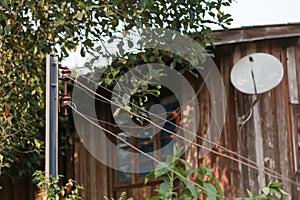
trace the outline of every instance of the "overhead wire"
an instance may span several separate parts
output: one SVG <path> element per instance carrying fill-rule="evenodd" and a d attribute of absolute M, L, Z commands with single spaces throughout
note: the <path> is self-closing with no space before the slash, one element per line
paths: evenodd
<path fill-rule="evenodd" d="M 178 108 L 173 110 L 172 112 L 180 110 L 182 107 L 186 107 L 188 105 L 199 95 L 205 84 L 205 82 L 203 82 L 198 89 L 194 96 L 190 99 L 183 105 L 182 105 Z M 115 94 L 115 95 L 120 97 L 120 95 L 115 93 L 116 92 L 114 92 L 98 83 L 84 76 L 79 75 L 81 76 L 79 77 L 82 77 L 98 86 L 110 93 Z M 140 109 L 142 108 L 130 102 L 128 103 L 135 107 Z M 96 97 L 98 101 L 99 100 L 103 102 L 108 103 L 108 102 Z M 151 112 L 149 111 L 148 111 L 149 113 Z"/>
<path fill-rule="evenodd" d="M 76 109 L 71 105 L 68 106 L 76 113 L 94 125 L 98 128 L 113 136 L 114 137 L 119 140 L 126 144 L 134 150 L 142 154 L 150 159 L 154 161 L 158 164 L 165 167 L 173 173 L 175 174 L 186 181 L 187 181 L 192 184 L 197 186 L 201 189 L 213 195 L 218 197 L 223 200 L 227 200 L 227 198 L 224 198 L 214 192 L 211 191 L 202 186 L 194 181 L 191 180 L 185 177 L 176 171 L 172 169 L 167 165 L 163 163 L 157 159 L 141 150 L 133 145 L 129 142 L 124 139 L 120 136 L 105 128 L 94 122 L 88 118 L 83 114 Z"/>
<path fill-rule="evenodd" d="M 184 140 L 190 142 L 195 145 L 202 148 L 210 151 L 214 153 L 223 157 L 226 157 L 237 162 L 262 172 L 265 174 L 270 176 L 271 177 L 283 180 L 288 183 L 291 183 L 295 185 L 300 185 L 299 183 L 292 180 L 288 178 L 284 177 L 280 174 L 272 170 L 265 167 L 263 169 L 261 168 L 256 167 L 257 165 L 255 162 L 243 157 L 240 155 L 234 152 L 238 157 L 243 158 L 249 162 L 253 162 L 254 164 L 253 166 L 249 164 L 229 156 L 227 154 L 223 154 L 208 148 L 204 146 L 189 140 L 179 135 L 176 136 L 179 137 Z M 154 123 L 150 120 L 144 117 L 138 116 L 141 118 L 149 122 L 155 126 L 162 129 L 163 130 L 170 133 L 170 134 L 177 135 L 168 130 L 161 127 Z M 121 107 L 123 106 L 118 104 L 117 104 L 108 99 L 104 97 L 105 98 L 105 100 L 110 102 L 110 103 L 120 107 L 125 110 L 127 109 Z M 213 143 L 215 145 L 221 148 L 221 147 L 228 151 L 232 151 L 220 145 Z M 201 138 L 211 143 L 213 142 L 205 138 Z M 137 114 L 127 110 L 129 112 L 134 115 L 137 116 Z M 102 99 L 103 97 L 104 96 L 98 95 L 100 94 L 95 93 L 95 95 L 100 96 Z M 87 87 L 85 88 L 91 91 L 91 89 Z M 84 86 L 82 83 L 78 82 L 79 83 L 84 87 Z M 190 131 L 186 130 L 184 131 L 188 132 Z M 181 128 L 182 129 L 183 128 L 179 126 L 179 128 Z M 177 126 L 179 125 L 173 124 Z M 166 119 L 161 118 L 164 120 Z M 92 91 L 93 93 L 95 92 L 93 91 Z"/>
<path fill-rule="evenodd" d="M 257 163 L 252 160 L 245 157 L 229 149 L 210 140 L 198 135 L 196 135 L 196 137 L 205 141 L 221 149 L 238 157 L 239 158 L 251 163 L 259 169 L 256 170 L 260 169 L 257 164 Z M 256 97 L 255 101 L 251 104 L 250 114 L 248 114 L 247 118 L 242 122 L 238 132 L 239 132 L 239 137 L 242 130 L 242 128 L 251 117 L 253 110 L 254 105 L 258 102 L 259 97 L 258 99 L 257 91 L 255 83 L 255 79 L 254 82 L 254 86 Z M 176 124 L 150 112 L 151 111 L 143 110 L 146 112 L 152 115 L 173 125 L 177 128 L 182 129 L 186 132 L 190 134 L 195 134 L 187 130 L 183 129 L 182 127 Z M 283 180 L 287 178 L 285 177 L 279 173 L 269 168 L 265 167 L 262 168 L 262 172 L 267 171 L 276 175 L 277 177 L 274 178 L 279 178 Z M 84 76 L 80 76 L 90 81 L 96 85 L 107 91 L 120 97 L 120 95 L 101 85 L 92 80 L 91 80 Z M 187 106 L 192 100 L 198 96 L 203 87 L 205 82 L 203 82 L 200 87 L 197 91 L 196 93 L 190 101 L 182 106 L 181 106 L 177 109 L 181 109 L 183 107 Z M 300 185 L 300 183 L 294 181 L 288 178 L 286 182 L 297 184 L 295 185 Z M 140 109 L 142 108 L 130 102 L 128 103 L 135 107 Z M 218 131 L 221 132 L 220 128 L 217 124 Z M 252 77 L 254 80 L 253 70 L 252 72 Z M 212 116 L 215 121 L 216 121 L 215 116 Z M 239 138 L 239 142 L 241 142 L 240 137 Z"/>
<path fill-rule="evenodd" d="M 110 125 L 114 127 L 124 128 L 139 129 L 140 129 L 140 127 L 136 127 L 131 125 L 119 125 L 119 126 L 115 124 L 108 122 L 104 120 L 99 120 L 101 119 L 96 118 L 84 113 L 81 114 L 83 114 L 90 119 L 92 119 L 94 121 L 98 121 L 104 124 Z M 103 100 L 100 98 L 96 97 L 93 95 L 92 95 L 88 92 L 82 88 L 81 87 L 77 87 L 75 84 L 71 83 L 69 84 L 74 85 L 72 86 L 76 87 L 85 93 L 89 96 L 93 98 L 98 101 L 102 102 L 106 104 L 110 104 L 111 103 L 105 100 Z M 175 109 L 171 112 L 166 112 L 166 114 L 170 114 L 176 112 L 180 111 L 179 110 L 178 108 L 176 109 Z M 170 118 L 167 120 L 171 120 L 170 121 L 176 118 L 176 116 L 174 116 Z M 159 124 L 162 125 L 164 124 Z"/>
<path fill-rule="evenodd" d="M 217 147 L 221 149 L 238 157 L 239 158 L 244 160 L 252 164 L 251 168 L 255 169 L 264 173 L 265 174 L 269 175 L 274 178 L 279 178 L 277 179 L 283 180 L 288 183 L 291 183 L 295 185 L 300 185 L 300 183 L 294 181 L 288 178 L 273 170 L 266 167 L 258 168 L 257 163 L 237 153 L 210 140 L 198 135 L 196 135 L 196 137 L 216 146 Z M 181 129 L 186 132 L 191 134 L 195 134 L 187 130 L 186 130 L 176 124 L 152 113 L 149 112 L 151 111 L 143 110 L 158 118 L 164 120 L 172 125 L 176 126 L 177 128 Z M 80 76 L 95 84 L 103 89 L 116 95 L 119 96 L 119 94 L 117 94 L 105 87 L 91 80 L 84 76 Z M 249 167 L 250 167 L 247 162 L 247 165 L 245 162 L 241 161 L 240 160 L 236 161 L 235 158 L 230 157 L 229 159 L 233 160 L 240 163 Z M 197 92 L 197 93 L 198 94 L 193 97 L 194 99 L 200 92 L 201 88 L 202 88 L 204 83 L 200 86 L 200 88 Z M 245 121 L 243 125 L 244 126 L 247 120 L 248 121 L 249 120 L 251 116 L 249 115 Z M 130 102 L 131 105 L 140 108 L 140 107 Z M 195 145 L 199 147 L 199 144 L 191 142 Z M 217 154 L 214 150 L 209 150 L 212 152 L 216 154 Z M 149 119 L 145 119 L 143 120 L 149 121 Z M 219 126 L 218 128 L 220 132 L 221 131 Z M 122 105 L 116 105 L 120 107 Z M 185 104 L 184 106 L 188 105 L 189 104 Z M 183 108 L 181 106 L 179 109 Z M 96 96 L 98 96 L 96 92 Z M 202 147 L 200 148 L 203 148 L 203 144 Z M 208 150 L 207 147 L 206 150 Z M 225 154 L 224 154 L 224 155 L 228 156 Z"/>
<path fill-rule="evenodd" d="M 82 88 L 81 87 L 77 87 L 79 89 L 85 93 L 89 96 L 93 98 L 98 101 L 102 102 L 106 104 L 110 104 L 111 103 L 105 100 L 102 100 L 102 98 L 95 97 L 95 96 L 94 92 L 93 95 L 88 92 Z M 174 112 L 176 112 L 182 109 L 180 108 L 182 107 L 179 107 L 169 112 L 165 112 L 166 114 L 170 114 Z M 143 111 L 148 112 L 146 113 L 152 114 L 151 112 L 143 109 Z M 76 86 L 75 84 L 71 83 L 70 84 L 72 85 L 76 87 Z M 185 107 L 185 106 L 190 104 L 186 103 L 186 104 L 182 106 Z M 175 116 L 174 118 L 170 118 L 169 120 L 175 119 Z M 130 102 L 129 104 L 134 105 L 136 105 Z M 198 89 L 197 94 L 199 94 L 200 89 L 199 91 Z M 95 84 L 96 84 L 98 83 L 91 81 Z M 137 107 L 141 109 L 143 108 L 139 107 Z M 110 92 L 112 92 L 111 90 Z"/>
<path fill-rule="evenodd" d="M 71 77 L 68 77 L 75 83 L 80 84 L 82 87 L 89 91 L 93 93 L 97 96 L 107 101 L 116 106 L 120 107 L 120 108 L 125 110 L 131 114 L 140 118 L 148 122 L 158 128 L 159 128 L 164 131 L 174 135 L 187 142 L 191 143 L 196 146 L 202 148 L 211 152 L 215 154 L 229 159 L 261 172 L 271 177 L 279 179 L 287 183 L 289 183 L 300 186 L 300 183 L 299 183 L 288 178 L 271 169 L 265 167 L 261 168 L 257 167 L 257 163 L 240 155 L 237 153 L 207 139 L 203 137 L 196 135 L 195 137 L 199 138 L 218 147 L 223 150 L 236 156 L 239 158 L 251 163 L 252 163 L 252 165 L 243 161 L 230 156 L 231 155 L 224 154 L 197 143 L 194 142 L 182 136 L 160 126 L 153 122 L 149 119 L 145 117 L 139 115 L 133 112 L 128 110 L 121 105 L 120 105 L 101 95 L 95 92 L 89 88 L 79 81 L 78 81 Z M 154 114 L 151 115 L 155 116 L 163 120 L 166 120 L 166 122 L 170 123 L 182 130 L 186 132 L 195 135 L 191 131 L 184 129 L 180 126 L 171 122 L 170 122 L 163 118 Z M 105 88 L 105 87 L 98 84 L 101 87 Z M 113 92 L 106 88 L 109 91 L 113 93 Z"/>

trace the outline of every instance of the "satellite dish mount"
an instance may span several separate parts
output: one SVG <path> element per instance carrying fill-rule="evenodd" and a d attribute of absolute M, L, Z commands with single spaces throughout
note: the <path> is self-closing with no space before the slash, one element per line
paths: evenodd
<path fill-rule="evenodd" d="M 250 108 L 248 112 L 238 118 L 238 123 L 240 126 L 240 130 L 244 125 L 251 117 L 253 113 L 253 108 L 257 103 L 259 99 L 259 94 L 269 91 L 274 88 L 280 83 L 283 78 L 284 73 L 282 64 L 277 58 L 272 55 L 265 53 L 255 53 L 246 56 L 240 59 L 233 67 L 231 71 L 230 78 L 233 85 L 237 90 L 245 94 L 250 94 L 255 95 L 255 99 L 252 103 Z"/>

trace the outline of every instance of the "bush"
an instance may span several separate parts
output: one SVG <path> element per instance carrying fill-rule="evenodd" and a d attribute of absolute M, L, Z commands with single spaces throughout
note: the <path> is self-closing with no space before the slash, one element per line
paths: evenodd
<path fill-rule="evenodd" d="M 217 179 L 213 175 L 212 170 L 206 167 L 206 165 L 195 170 L 191 166 L 188 162 L 178 156 L 183 149 L 178 150 L 174 149 L 174 154 L 167 157 L 167 161 L 162 163 L 158 164 L 155 170 L 151 172 L 146 176 L 145 183 L 146 183 L 155 178 L 161 178 L 163 182 L 160 184 L 160 188 L 157 191 L 159 195 L 149 199 L 153 200 L 157 200 L 161 199 L 168 200 L 190 200 L 195 199 L 224 200 L 223 192 Z M 235 200 L 275 200 L 276 198 L 280 199 L 282 195 L 287 193 L 280 189 L 282 183 L 271 182 L 263 189 L 258 196 L 253 195 L 251 191 L 248 191 L 248 198 L 235 198 Z M 189 177 L 194 177 L 195 174 L 197 178 L 192 183 L 189 181 Z"/>
<path fill-rule="evenodd" d="M 39 190 L 39 194 L 37 195 L 42 198 L 40 199 L 47 200 L 78 200 L 82 199 L 79 195 L 79 191 L 84 188 L 82 186 L 76 185 L 74 180 L 69 179 L 67 184 L 64 186 L 60 186 L 59 182 L 60 180 L 63 176 L 60 175 L 56 178 L 50 177 L 49 179 L 46 175 L 45 172 L 40 171 L 36 171 L 33 175 L 33 180 L 34 182 L 37 186 Z"/>

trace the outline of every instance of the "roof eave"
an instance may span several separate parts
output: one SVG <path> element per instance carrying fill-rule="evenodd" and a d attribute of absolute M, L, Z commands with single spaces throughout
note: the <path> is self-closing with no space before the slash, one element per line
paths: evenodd
<path fill-rule="evenodd" d="M 290 24 L 272 25 L 260 26 L 244 27 L 235 29 L 231 29 L 219 31 L 214 31 L 213 36 L 214 36 L 221 39 L 220 40 L 215 42 L 214 41 L 214 45 L 220 45 L 237 43 L 246 42 L 251 42 L 259 40 L 273 39 L 282 38 L 292 37 L 296 37 L 300 36 L 300 23 L 296 23 L 298 24 Z"/>

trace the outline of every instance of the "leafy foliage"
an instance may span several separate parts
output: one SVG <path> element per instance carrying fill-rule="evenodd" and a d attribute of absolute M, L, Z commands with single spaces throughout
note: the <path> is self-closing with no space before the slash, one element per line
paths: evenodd
<path fill-rule="evenodd" d="M 282 184 L 282 183 L 277 182 L 273 182 L 271 181 L 268 185 L 261 190 L 261 194 L 257 196 L 254 195 L 251 191 L 247 190 L 249 198 L 237 198 L 234 200 L 270 200 L 281 199 L 282 195 L 287 195 L 287 193 L 280 188 Z"/>
<path fill-rule="evenodd" d="M 220 200 L 226 199 L 223 196 L 223 192 L 218 180 L 213 175 L 212 169 L 207 168 L 205 164 L 201 167 L 196 170 L 192 168 L 190 164 L 185 160 L 178 157 L 179 153 L 182 149 L 174 149 L 174 153 L 172 156 L 168 156 L 167 162 L 163 163 L 157 165 L 156 169 L 148 174 L 145 179 L 145 183 L 147 183 L 155 178 L 161 178 L 163 182 L 160 184 L 160 188 L 156 190 L 160 196 L 152 197 L 151 200 L 165 199 L 163 200 L 178 200 L 182 199 L 186 200 L 199 199 Z M 267 186 L 263 188 L 260 195 L 256 196 L 252 192 L 248 190 L 248 198 L 236 198 L 233 200 L 275 200 L 276 198 L 280 199 L 283 195 L 287 193 L 280 188 L 283 183 L 273 182 L 271 181 Z M 197 178 L 192 181 L 196 184 L 193 184 L 189 181 L 190 177 L 194 177 L 195 173 Z"/>
<path fill-rule="evenodd" d="M 39 195 L 44 199 L 47 200 L 78 200 L 82 199 L 79 195 L 79 191 L 83 189 L 80 185 L 75 185 L 75 181 L 74 181 L 70 179 L 66 185 L 64 186 L 60 186 L 59 184 L 60 178 L 63 176 L 57 176 L 59 177 L 55 178 L 50 177 L 50 182 L 49 180 L 45 174 L 45 172 L 39 171 L 35 171 L 33 175 L 34 177 L 33 181 L 35 182 L 37 186 L 40 191 Z"/>
<path fill-rule="evenodd" d="M 60 54 L 61 58 L 68 56 L 69 52 L 81 46 L 81 55 L 84 56 L 95 43 L 101 41 L 103 37 L 110 36 L 116 32 L 125 32 L 134 27 L 165 27 L 185 33 L 198 32 L 198 40 L 204 47 L 207 42 L 212 41 L 210 24 L 214 24 L 224 27 L 232 21 L 231 16 L 222 11 L 223 7 L 231 5 L 232 0 L 202 0 L 180 1 L 154 0 L 127 0 L 123 1 L 117 0 L 89 0 L 81 1 L 77 0 L 69 1 L 45 0 L 38 1 L 34 0 L 0 0 L 0 7 L 0 118 L 0 136 L 3 146 L 0 152 L 3 157 L 2 175 L 13 177 L 17 177 L 30 174 L 42 164 L 44 146 L 45 96 L 45 54 Z M 73 134 L 67 134 L 66 140 L 72 142 Z M 66 123 L 66 119 L 60 122 Z"/>
<path fill-rule="evenodd" d="M 182 199 L 194 199 L 198 200 L 201 195 L 203 200 L 207 197 L 211 200 L 222 199 L 223 193 L 218 181 L 215 178 L 212 173 L 212 170 L 204 166 L 198 169 L 199 170 L 194 170 L 188 162 L 178 157 L 180 150 L 174 149 L 174 153 L 173 156 L 168 156 L 166 163 L 158 164 L 155 170 L 147 175 L 145 179 L 146 183 L 154 178 L 162 177 L 163 182 L 157 191 L 160 195 L 157 197 L 153 197 L 152 200 L 161 199 L 171 200 Z M 197 173 L 197 178 L 193 181 L 197 184 L 192 184 L 189 180 L 189 178 Z"/>

